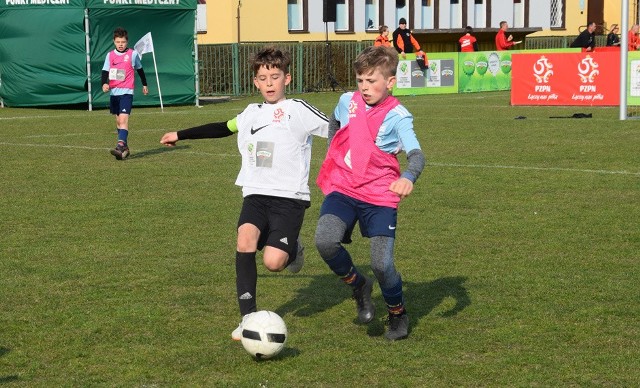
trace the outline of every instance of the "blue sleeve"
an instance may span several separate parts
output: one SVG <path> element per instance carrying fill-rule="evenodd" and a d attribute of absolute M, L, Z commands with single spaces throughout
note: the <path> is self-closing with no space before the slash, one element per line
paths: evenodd
<path fill-rule="evenodd" d="M 341 95 L 334 111 L 334 116 L 340 123 L 341 127 L 345 126 L 348 122 L 348 110 L 349 104 L 353 95 L 353 92 L 349 92 Z"/>
<path fill-rule="evenodd" d="M 141 57 L 139 53 L 138 52 L 134 50 L 133 52 L 132 59 L 133 57 L 132 64 L 134 69 L 141 69 L 142 67 L 141 61 Z"/>
<path fill-rule="evenodd" d="M 402 118 L 397 122 L 396 127 L 399 138 L 402 144 L 403 151 L 408 153 L 416 149 L 420 150 L 421 148 L 414 129 L 413 120 L 413 116 L 407 116 Z"/>
<path fill-rule="evenodd" d="M 107 54 L 105 58 L 105 59 L 102 70 L 105 71 L 109 71 L 110 66 L 109 59 L 109 54 Z"/>

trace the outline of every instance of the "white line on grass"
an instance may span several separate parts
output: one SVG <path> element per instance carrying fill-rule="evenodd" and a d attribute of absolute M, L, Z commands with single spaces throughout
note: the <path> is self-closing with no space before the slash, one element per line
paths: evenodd
<path fill-rule="evenodd" d="M 524 170 L 547 171 L 555 171 L 585 173 L 640 176 L 640 172 L 621 171 L 609 170 L 580 169 L 549 167 L 517 166 L 495 165 L 469 164 L 439 163 L 429 162 L 427 166 L 442 167 L 465 168 L 494 169 L 513 169 Z M 0 142 L 0 145 L 11 146 L 33 147 L 58 148 L 94 150 L 109 150 L 110 148 L 69 145 L 45 144 L 15 143 Z M 221 157 L 239 157 L 240 155 L 236 154 L 216 153 L 189 151 L 180 150 L 184 154 L 199 155 Z"/>
<path fill-rule="evenodd" d="M 18 143 L 0 142 L 0 146 L 36 147 L 49 148 L 62 148 L 71 149 L 94 150 L 109 150 L 112 148 L 82 146 L 70 145 L 46 144 L 19 143 Z M 206 152 L 188 151 L 180 150 L 181 153 L 195 155 L 200 155 L 220 157 L 240 157 L 240 154 L 230 154 L 212 153 Z M 141 153 L 149 150 L 139 150 L 138 153 Z M 161 146 L 159 143 L 159 147 Z"/>
<path fill-rule="evenodd" d="M 549 167 L 516 166 L 494 165 L 477 165 L 475 164 L 471 165 L 448 163 L 428 163 L 429 166 L 446 167 L 466 168 L 507 169 L 532 170 L 547 171 L 553 171 L 576 172 L 585 173 L 608 174 L 628 175 L 635 176 L 640 176 L 640 172 L 619 171 L 611 170 L 576 169 L 567 168 Z"/>
<path fill-rule="evenodd" d="M 0 120 L 13 120 L 36 119 L 41 119 L 58 118 L 62 119 L 95 117 L 92 113 L 87 112 L 87 114 L 59 115 L 42 115 L 22 116 L 0 117 Z M 198 110 L 181 110 L 179 111 L 171 111 L 170 114 L 179 114 L 177 115 L 188 114 L 204 114 L 211 115 L 211 110 L 200 111 Z M 163 113 L 158 111 L 156 112 L 135 112 L 135 116 L 144 115 L 153 115 L 168 114 L 170 113 Z M 102 116 L 106 117 L 112 117 L 112 116 L 107 109 L 105 114 Z M 241 111 L 236 109 L 237 110 L 227 110 L 230 112 L 237 111 Z M 102 115 L 102 112 L 99 112 L 95 115 L 99 114 Z"/>
<path fill-rule="evenodd" d="M 51 134 L 41 134 L 31 135 L 17 136 L 14 138 L 22 138 L 26 139 L 33 138 L 44 138 L 67 137 L 75 136 L 98 135 L 112 135 L 117 134 L 115 130 L 111 131 L 105 130 L 98 130 L 100 131 L 85 133 L 78 132 L 76 133 Z M 167 132 L 170 130 L 157 128 L 155 129 L 135 130 L 135 133 L 162 132 Z"/>

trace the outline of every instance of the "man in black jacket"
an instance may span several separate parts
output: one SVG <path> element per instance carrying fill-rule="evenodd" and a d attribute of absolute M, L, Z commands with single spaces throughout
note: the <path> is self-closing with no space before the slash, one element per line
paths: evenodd
<path fill-rule="evenodd" d="M 575 48 L 584 48 L 588 51 L 593 51 L 595 47 L 595 32 L 596 26 L 595 22 L 589 22 L 587 29 L 583 30 L 578 36 L 571 44 L 570 47 Z"/>

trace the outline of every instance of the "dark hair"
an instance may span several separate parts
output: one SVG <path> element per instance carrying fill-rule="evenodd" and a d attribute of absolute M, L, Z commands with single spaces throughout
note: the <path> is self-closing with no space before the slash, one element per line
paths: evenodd
<path fill-rule="evenodd" d="M 267 69 L 276 68 L 282 70 L 285 74 L 289 73 L 289 68 L 291 61 L 291 57 L 289 53 L 273 46 L 267 46 L 253 55 L 252 62 L 252 66 L 254 75 L 258 73 L 259 69 L 263 66 Z"/>
<path fill-rule="evenodd" d="M 466 26 L 465 29 L 465 33 L 472 33 L 473 31 L 472 27 L 470 26 Z"/>
<path fill-rule="evenodd" d="M 128 42 L 128 34 L 127 30 L 121 27 L 117 27 L 114 31 L 113 34 L 113 38 L 114 40 L 117 38 L 125 38 Z"/>

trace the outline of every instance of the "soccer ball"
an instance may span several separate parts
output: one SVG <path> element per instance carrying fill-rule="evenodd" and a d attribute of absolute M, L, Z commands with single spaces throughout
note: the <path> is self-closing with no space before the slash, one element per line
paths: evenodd
<path fill-rule="evenodd" d="M 282 318 L 274 312 L 262 310 L 249 315 L 243 324 L 243 328 L 241 342 L 246 351 L 257 359 L 269 359 L 279 354 L 284 347 L 288 336 L 286 325 Z"/>

